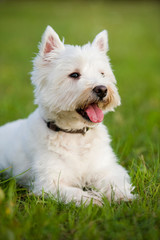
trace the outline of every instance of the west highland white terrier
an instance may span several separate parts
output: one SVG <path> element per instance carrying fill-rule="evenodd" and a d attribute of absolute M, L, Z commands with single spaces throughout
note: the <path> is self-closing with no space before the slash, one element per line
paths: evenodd
<path fill-rule="evenodd" d="M 12 176 L 20 175 L 17 178 L 21 185 L 25 185 L 36 194 L 41 195 L 43 191 L 67 202 L 74 201 L 78 204 L 83 203 L 87 204 L 92 200 L 94 204 L 102 205 L 102 197 L 105 196 L 110 200 L 112 199 L 116 201 L 123 200 L 127 201 L 133 199 L 132 192 L 133 188 L 130 182 L 130 178 L 126 170 L 117 163 L 117 159 L 110 145 L 110 139 L 106 127 L 102 124 L 104 113 L 111 111 L 120 104 L 120 98 L 116 86 L 116 81 L 110 66 L 108 57 L 106 55 L 108 48 L 108 42 L 107 31 L 100 32 L 95 38 L 93 42 L 82 46 L 64 45 L 55 31 L 49 25 L 45 31 L 39 48 L 39 52 L 34 61 L 34 67 L 31 78 L 32 82 L 35 87 L 35 103 L 39 106 L 27 119 L 19 120 L 6 124 L 0 128 L 0 169 L 5 169 L 11 167 Z"/>

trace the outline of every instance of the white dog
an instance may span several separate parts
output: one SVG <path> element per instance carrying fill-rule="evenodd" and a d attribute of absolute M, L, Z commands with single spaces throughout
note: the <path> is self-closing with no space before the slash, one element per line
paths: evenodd
<path fill-rule="evenodd" d="M 133 199 L 132 192 L 133 188 L 126 170 L 117 163 L 117 159 L 110 146 L 110 139 L 106 127 L 102 124 L 104 113 L 111 111 L 120 104 L 120 98 L 116 86 L 116 81 L 110 66 L 108 57 L 106 55 L 108 48 L 108 43 L 107 32 L 103 31 L 96 36 L 93 43 L 89 43 L 81 47 L 80 46 L 64 45 L 55 31 L 49 25 L 43 35 L 40 50 L 34 61 L 34 68 L 31 79 L 35 87 L 35 102 L 38 106 L 37 110 L 30 115 L 27 119 L 21 120 L 6 124 L 0 128 L 0 169 L 11 167 L 12 176 L 20 175 L 18 179 L 21 184 L 26 185 L 36 194 L 42 194 L 42 190 L 68 202 L 73 200 L 78 204 L 82 202 L 88 203 L 92 200 L 94 204 L 101 204 L 102 200 L 101 197 L 105 196 L 110 200 L 128 200 Z"/>

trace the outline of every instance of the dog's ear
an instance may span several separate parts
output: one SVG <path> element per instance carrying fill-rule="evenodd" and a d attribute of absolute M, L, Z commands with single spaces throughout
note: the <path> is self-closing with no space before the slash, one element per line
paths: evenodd
<path fill-rule="evenodd" d="M 109 49 L 108 44 L 108 34 L 106 30 L 104 30 L 98 34 L 93 41 L 92 46 L 93 46 L 99 49 L 100 52 L 101 50 L 101 52 L 106 54 L 106 53 L 108 50 Z"/>
<path fill-rule="evenodd" d="M 58 50 L 63 49 L 64 49 L 64 45 L 59 38 L 58 34 L 54 31 L 52 27 L 48 26 L 47 27 L 42 37 L 42 40 L 39 47 L 40 51 L 40 55 L 43 56 L 44 56 L 55 50 L 60 49 Z"/>

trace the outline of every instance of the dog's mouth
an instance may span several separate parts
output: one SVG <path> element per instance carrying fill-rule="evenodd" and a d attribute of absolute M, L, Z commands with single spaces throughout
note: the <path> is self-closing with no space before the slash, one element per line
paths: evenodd
<path fill-rule="evenodd" d="M 103 121 L 104 116 L 103 112 L 98 106 L 96 103 L 93 103 L 89 105 L 83 109 L 80 108 L 76 110 L 83 118 L 91 122 L 95 123 L 99 123 Z"/>

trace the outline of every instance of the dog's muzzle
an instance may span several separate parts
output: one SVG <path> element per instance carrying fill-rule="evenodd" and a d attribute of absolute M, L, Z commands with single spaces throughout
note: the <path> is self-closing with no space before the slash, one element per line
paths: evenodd
<path fill-rule="evenodd" d="M 103 85 L 100 85 L 96 86 L 94 89 L 93 87 L 93 91 L 97 96 L 97 98 L 98 96 L 101 101 L 105 96 L 106 98 L 107 92 L 107 88 Z"/>

